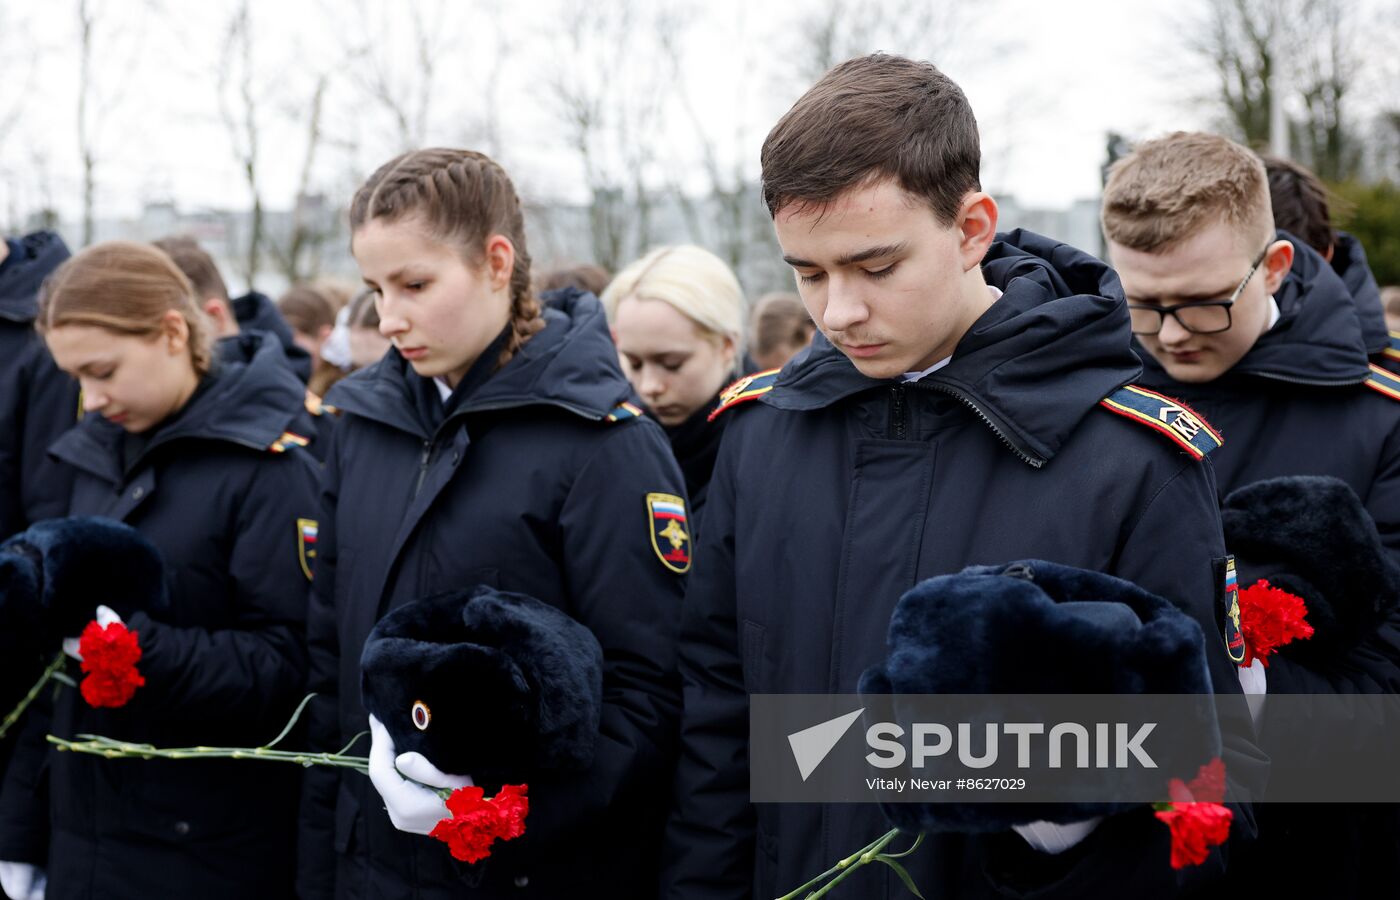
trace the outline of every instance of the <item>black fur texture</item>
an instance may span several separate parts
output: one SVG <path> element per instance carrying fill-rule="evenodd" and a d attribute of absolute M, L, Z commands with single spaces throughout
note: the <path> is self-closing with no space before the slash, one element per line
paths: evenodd
<path fill-rule="evenodd" d="M 124 619 L 138 611 L 159 614 L 167 604 L 163 564 L 157 550 L 134 528 L 113 520 L 96 517 L 74 517 L 41 521 L 0 544 L 0 632 L 39 636 L 44 646 L 56 650 L 61 638 L 77 636 L 94 617 L 97 605 L 107 605 Z"/>
<path fill-rule="evenodd" d="M 558 609 L 531 597 L 481 586 L 413 602 L 388 613 L 372 630 L 361 655 L 362 695 L 365 708 L 384 724 L 399 753 L 417 751 L 444 772 L 470 775 L 479 782 L 506 781 L 533 770 L 570 771 L 586 769 L 592 762 L 600 724 L 602 696 L 602 651 L 593 633 Z M 413 707 L 418 701 L 426 705 L 431 717 L 425 730 L 414 726 Z"/>
<path fill-rule="evenodd" d="M 1227 547 L 1237 558 L 1239 588 L 1245 588 L 1264 577 L 1274 586 L 1302 597 L 1307 607 L 1307 621 L 1316 629 L 1313 636 L 1280 649 L 1280 653 L 1301 663 L 1316 665 L 1341 658 L 1378 627 L 1400 597 L 1400 570 L 1384 546 L 1374 522 L 1353 490 L 1342 480 L 1322 476 L 1292 476 L 1261 481 L 1236 490 L 1225 499 L 1222 514 Z"/>
<path fill-rule="evenodd" d="M 1168 601 L 1116 577 L 1033 559 L 996 567 L 971 567 L 958 574 L 927 579 L 901 596 L 891 619 L 886 662 L 865 672 L 858 687 L 863 695 L 950 694 L 1212 694 L 1201 627 Z M 1140 803 L 1089 801 L 1076 803 L 969 803 L 949 802 L 884 804 L 890 823 L 906 831 L 987 833 L 1038 820 L 1069 822 L 1125 810 Z M 1190 740 L 1177 734 L 1167 758 L 1159 758 L 1163 795 L 1170 777 L 1194 778 L 1197 767 L 1220 755 L 1220 735 L 1212 700 L 1202 702 Z M 1022 721 L 989 705 L 983 722 Z M 1085 779 L 1114 778 L 1112 770 L 1083 770 Z"/>

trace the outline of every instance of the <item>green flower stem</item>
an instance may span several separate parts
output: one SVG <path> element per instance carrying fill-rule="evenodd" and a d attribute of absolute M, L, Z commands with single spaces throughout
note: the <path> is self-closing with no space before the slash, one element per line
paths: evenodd
<path fill-rule="evenodd" d="M 32 703 L 47 682 L 52 679 L 65 662 L 66 656 L 61 651 L 47 667 L 39 679 L 19 703 L 0 723 L 0 738 L 4 737 Z"/>
<path fill-rule="evenodd" d="M 272 761 L 293 763 L 309 767 L 315 765 L 348 768 L 368 775 L 368 760 L 364 757 L 345 756 L 337 754 L 273 750 L 266 747 L 248 748 L 193 747 L 183 748 L 157 748 L 152 745 L 131 743 L 93 735 L 79 735 L 83 740 L 71 741 L 48 734 L 47 740 L 60 750 L 101 756 L 109 759 L 126 758 L 149 759 L 157 758 L 178 760 L 201 759 L 240 759 Z"/>
<path fill-rule="evenodd" d="M 823 896 L 857 868 L 870 862 L 891 841 L 899 834 L 898 828 L 892 830 L 849 856 L 839 861 L 831 868 L 794 890 L 776 900 L 797 900 L 802 897 L 809 900 Z M 817 893 L 803 894 L 836 873 L 840 873 L 833 881 L 821 888 Z"/>
<path fill-rule="evenodd" d="M 855 861 L 848 864 L 844 871 L 840 872 L 836 877 L 809 896 L 809 900 L 815 900 L 825 896 L 843 881 L 849 877 L 861 867 L 875 860 L 885 846 L 901 833 L 897 829 L 892 829 L 871 846 L 860 853 Z"/>

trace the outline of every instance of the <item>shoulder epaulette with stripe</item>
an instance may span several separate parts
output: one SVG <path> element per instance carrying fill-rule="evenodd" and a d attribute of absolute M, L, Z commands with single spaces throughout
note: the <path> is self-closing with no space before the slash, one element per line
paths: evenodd
<path fill-rule="evenodd" d="M 268 447 L 269 452 L 280 453 L 284 452 L 291 446 L 304 447 L 309 445 L 310 439 L 288 431 L 284 433 Z"/>
<path fill-rule="evenodd" d="M 1103 399 L 1100 404 L 1112 412 L 1150 427 L 1166 436 L 1188 453 L 1198 459 L 1223 445 L 1223 438 L 1198 414 L 1184 404 L 1166 396 L 1136 385 L 1126 385 Z"/>
<path fill-rule="evenodd" d="M 1370 364 L 1371 374 L 1364 384 L 1394 400 L 1400 401 L 1400 377 L 1384 368 L 1375 364 Z M 1391 351 L 1387 350 L 1387 355 Z"/>
<path fill-rule="evenodd" d="M 735 382 L 721 392 L 719 405 L 708 417 L 707 421 L 713 421 L 722 413 L 732 407 L 747 401 L 755 399 L 772 390 L 782 369 L 771 369 L 746 376 Z"/>
<path fill-rule="evenodd" d="M 1389 344 L 1383 352 L 1384 356 L 1390 359 L 1400 360 L 1400 332 L 1389 331 Z"/>
<path fill-rule="evenodd" d="M 613 409 L 613 411 L 604 418 L 609 422 L 617 422 L 639 417 L 643 415 L 643 411 L 635 405 L 629 402 L 623 402 Z"/>

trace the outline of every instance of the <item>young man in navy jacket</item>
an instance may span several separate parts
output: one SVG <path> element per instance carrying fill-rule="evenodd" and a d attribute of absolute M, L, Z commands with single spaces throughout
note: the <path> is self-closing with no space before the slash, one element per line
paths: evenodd
<path fill-rule="evenodd" d="M 1173 601 L 1201 623 L 1216 691 L 1239 694 L 1238 674 L 1226 655 L 1217 612 L 1224 548 L 1213 477 L 1201 459 L 1219 437 L 1187 409 L 1154 401 L 1139 412 L 1121 390 L 1142 371 L 1130 348 L 1129 314 L 1114 272 L 1085 253 L 1027 232 L 996 236 L 997 205 L 979 185 L 980 148 L 976 123 L 961 89 L 931 65 L 879 54 L 839 64 L 802 97 L 769 134 L 762 152 L 764 196 L 804 304 L 819 329 L 812 345 L 778 373 L 764 373 L 731 390 L 730 421 L 712 483 L 707 523 L 687 595 L 683 633 L 684 710 L 681 760 L 665 870 L 665 896 L 683 898 L 774 897 L 803 883 L 889 828 L 875 805 L 750 804 L 748 792 L 749 693 L 854 693 L 863 670 L 882 659 L 892 610 L 900 595 L 921 580 L 978 565 L 1036 557 L 1120 576 Z M 1176 890 L 1165 830 L 1145 807 L 1085 825 L 1071 849 L 1021 834 L 931 836 L 904 862 L 926 897 L 1148 895 Z M 1232 779 L 1252 780 L 1263 765 L 1250 737 L 1227 739 L 1224 760 Z M 906 889 L 892 873 L 861 873 L 863 897 L 901 897 Z M 1253 829 L 1243 809 L 1235 833 Z M 1204 868 L 1219 872 L 1219 853 Z"/>

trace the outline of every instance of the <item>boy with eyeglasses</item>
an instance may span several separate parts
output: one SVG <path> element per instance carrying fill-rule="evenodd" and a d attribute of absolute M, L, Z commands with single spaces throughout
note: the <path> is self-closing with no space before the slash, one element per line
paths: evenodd
<path fill-rule="evenodd" d="M 1366 337 L 1355 299 L 1322 254 L 1275 227 L 1265 166 L 1255 153 L 1221 136 L 1177 133 L 1143 144 L 1112 168 L 1103 199 L 1102 222 L 1112 263 L 1121 277 L 1145 371 L 1140 383 L 1190 404 L 1224 435 L 1225 445 L 1212 458 L 1222 496 L 1264 480 L 1288 476 L 1333 476 L 1351 487 L 1373 520 L 1381 543 L 1372 566 L 1379 571 L 1400 558 L 1400 379 L 1368 361 Z M 1260 840 L 1251 853 L 1232 860 L 1229 876 L 1265 894 L 1269 885 L 1290 896 L 1356 896 L 1366 893 L 1393 894 L 1400 885 L 1400 819 L 1395 806 L 1282 805 L 1265 803 L 1256 806 Z M 1400 621 L 1394 597 L 1346 597 L 1346 602 L 1377 607 L 1378 615 L 1325 663 L 1313 648 L 1283 650 L 1267 669 L 1268 694 L 1337 694 L 1392 693 L 1400 689 Z M 1271 716 L 1266 702 L 1259 736 L 1266 752 L 1304 739 L 1311 724 Z M 1355 549 L 1320 535 L 1314 545 L 1319 557 L 1336 565 Z"/>

